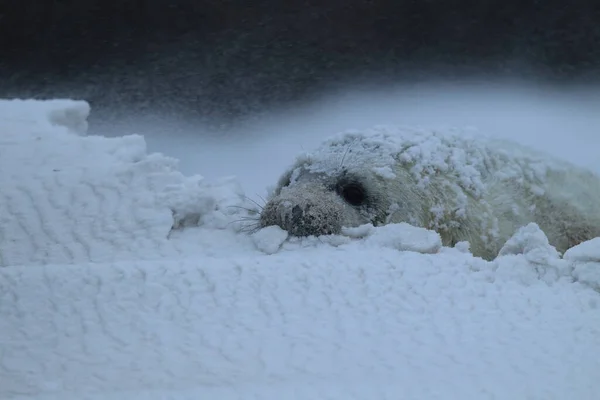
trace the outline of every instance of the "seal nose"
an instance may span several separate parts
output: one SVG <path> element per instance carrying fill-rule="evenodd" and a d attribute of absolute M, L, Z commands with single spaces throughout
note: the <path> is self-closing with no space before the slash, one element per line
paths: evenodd
<path fill-rule="evenodd" d="M 310 183 L 305 185 L 299 185 L 287 188 L 268 202 L 261 212 L 260 223 L 262 227 L 276 225 L 287 231 L 292 236 L 315 236 L 341 233 L 341 229 L 344 210 L 344 204 L 337 194 L 319 184 Z"/>
<path fill-rule="evenodd" d="M 291 209 L 289 216 L 285 224 L 286 225 L 285 229 L 293 236 L 305 236 L 329 234 L 331 233 L 327 226 L 323 224 L 322 217 L 318 212 L 310 212 L 314 209 L 313 204 L 308 203 L 303 206 L 298 205 L 294 205 Z"/>
<path fill-rule="evenodd" d="M 284 201 L 267 204 L 261 215 L 261 226 L 276 225 L 287 231 L 290 235 L 300 237 L 325 235 L 339 233 L 341 230 L 340 213 L 330 207 L 320 207 L 319 203 L 305 202 L 302 204 L 295 204 Z"/>

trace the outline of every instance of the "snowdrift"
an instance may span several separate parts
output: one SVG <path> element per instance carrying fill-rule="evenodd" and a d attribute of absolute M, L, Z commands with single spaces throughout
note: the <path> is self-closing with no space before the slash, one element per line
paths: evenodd
<path fill-rule="evenodd" d="M 0 399 L 268 399 L 597 399 L 600 385 L 600 238 L 584 243 L 561 256 L 549 245 L 545 236 L 533 223 L 517 232 L 493 263 L 472 257 L 466 247 L 442 248 L 435 233 L 403 224 L 363 228 L 362 239 L 340 238 L 280 242 L 285 233 L 272 228 L 248 235 L 235 222 L 249 205 L 235 177 L 209 182 L 200 176 L 185 177 L 177 171 L 177 161 L 160 154 L 147 154 L 143 136 L 112 138 L 86 136 L 89 105 L 81 100 L 26 101 L 0 101 Z"/>

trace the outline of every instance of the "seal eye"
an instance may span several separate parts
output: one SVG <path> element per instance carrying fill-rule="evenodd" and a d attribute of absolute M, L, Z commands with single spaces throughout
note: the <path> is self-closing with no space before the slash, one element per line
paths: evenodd
<path fill-rule="evenodd" d="M 347 203 L 353 206 L 360 206 L 365 202 L 366 198 L 366 193 L 364 188 L 362 185 L 355 183 L 349 183 L 341 186 L 341 195 Z"/>

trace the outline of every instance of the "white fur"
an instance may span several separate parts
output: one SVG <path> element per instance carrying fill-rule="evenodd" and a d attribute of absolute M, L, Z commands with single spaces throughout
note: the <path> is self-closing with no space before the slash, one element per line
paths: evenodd
<path fill-rule="evenodd" d="M 401 128 L 377 127 L 365 132 L 346 132 L 326 141 L 312 153 L 300 157 L 281 179 L 263 213 L 263 225 L 280 224 L 285 229 L 291 226 L 278 223 L 292 205 L 313 203 L 312 215 L 323 220 L 338 219 L 336 226 L 355 226 L 368 222 L 378 225 L 395 222 L 405 222 L 438 231 L 445 245 L 453 245 L 461 241 L 469 241 L 474 254 L 488 259 L 494 257 L 509 237 L 519 228 L 535 221 L 547 235 L 551 244 L 562 252 L 584 240 L 600 236 L 600 176 L 516 144 L 476 136 L 469 132 L 435 132 Z M 328 187 L 344 173 L 358 177 L 371 197 L 373 207 L 352 207 Z"/>

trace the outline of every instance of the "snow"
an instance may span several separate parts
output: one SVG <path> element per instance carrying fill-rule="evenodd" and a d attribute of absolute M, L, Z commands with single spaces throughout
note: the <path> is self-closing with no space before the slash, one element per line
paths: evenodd
<path fill-rule="evenodd" d="M 441 246 L 437 233 L 405 224 L 347 229 L 338 237 L 295 239 L 277 228 L 248 232 L 246 223 L 254 218 L 241 181 L 234 177 L 209 178 L 181 173 L 176 159 L 147 151 L 144 137 L 137 135 L 109 137 L 86 135 L 89 106 L 84 100 L 0 101 L 0 399 L 320 399 L 596 399 L 600 388 L 600 237 L 584 243 L 560 256 L 535 224 L 521 228 L 507 243 L 496 260 L 488 262 L 470 255 L 467 242 L 450 249 Z M 457 163 L 470 162 L 466 154 L 450 154 Z"/>

